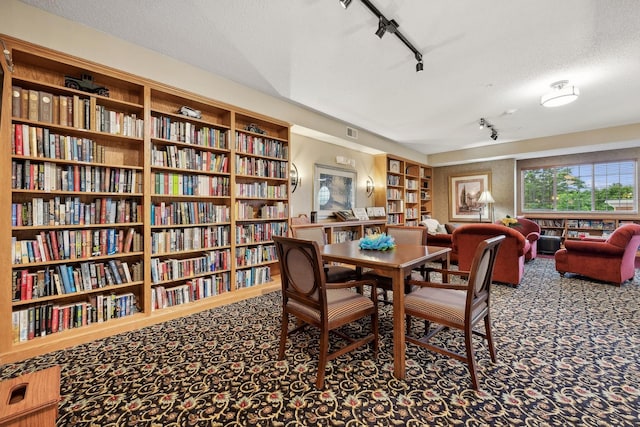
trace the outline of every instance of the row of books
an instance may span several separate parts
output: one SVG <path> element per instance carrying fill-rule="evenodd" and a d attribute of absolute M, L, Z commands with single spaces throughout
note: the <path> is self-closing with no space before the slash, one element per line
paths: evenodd
<path fill-rule="evenodd" d="M 390 200 L 395 200 L 402 199 L 403 193 L 403 191 L 398 189 L 388 188 L 387 191 L 387 199 Z"/>
<path fill-rule="evenodd" d="M 144 121 L 135 115 L 108 109 L 104 106 L 98 105 L 96 97 L 89 97 L 85 98 L 78 95 L 67 96 L 63 95 L 55 95 L 48 92 L 13 86 L 12 91 L 12 115 L 16 118 L 31 120 L 88 130 L 93 130 L 127 136 L 142 137 L 144 128 Z"/>
<path fill-rule="evenodd" d="M 388 201 L 387 204 L 387 211 L 390 213 L 400 213 L 404 211 L 404 201 L 402 200 L 395 200 L 393 201 Z"/>
<path fill-rule="evenodd" d="M 287 160 L 289 158 L 288 151 L 288 146 L 286 143 L 276 140 L 244 133 L 236 131 L 236 150 L 244 153 L 269 157 Z"/>
<path fill-rule="evenodd" d="M 33 162 L 29 160 L 12 160 L 12 188 L 19 190 L 87 192 L 136 193 L 140 193 L 142 181 L 140 171 L 124 168 L 118 168 L 84 165 L 64 165 L 48 162 Z"/>
<path fill-rule="evenodd" d="M 97 163 L 104 163 L 105 146 L 98 144 L 94 140 L 87 138 L 58 134 L 46 128 L 25 124 L 14 124 L 12 126 L 12 154 L 20 156 L 26 156 L 75 161 L 79 161 Z"/>
<path fill-rule="evenodd" d="M 216 274 L 209 277 L 201 277 L 189 280 L 185 284 L 169 288 L 159 285 L 152 288 L 151 297 L 151 310 L 153 311 L 191 302 L 199 300 L 230 291 L 230 273 L 224 272 L 225 273 Z"/>
<path fill-rule="evenodd" d="M 567 228 L 588 228 L 601 230 L 604 229 L 612 230 L 616 228 L 614 220 L 602 220 L 568 219 L 567 222 Z"/>
<path fill-rule="evenodd" d="M 263 181 L 262 182 L 244 183 L 236 183 L 236 188 L 235 195 L 239 197 L 247 197 L 277 199 L 286 199 L 288 196 L 288 189 L 286 184 L 274 185 L 269 184 Z"/>
<path fill-rule="evenodd" d="M 75 265 L 60 264 L 55 266 L 51 266 L 35 271 L 27 269 L 14 270 L 12 274 L 12 301 L 27 301 L 52 296 L 69 294 L 103 288 L 110 285 L 117 285 L 142 280 L 142 262 L 132 263 L 131 268 L 126 261 L 118 260 L 110 260 L 106 262 L 85 262 Z"/>
<path fill-rule="evenodd" d="M 388 213 L 387 218 L 387 224 L 403 224 L 404 222 L 404 214 L 392 213 Z"/>
<path fill-rule="evenodd" d="M 286 221 L 280 222 L 272 222 L 236 225 L 236 244 L 256 244 L 271 241 L 273 236 L 286 236 L 288 232 L 288 225 Z"/>
<path fill-rule="evenodd" d="M 184 121 L 177 121 L 173 118 L 164 116 L 157 117 L 152 115 L 151 120 L 151 137 L 156 138 L 214 148 L 227 149 L 226 135 L 226 131 L 208 127 Z"/>
<path fill-rule="evenodd" d="M 137 200 L 129 199 L 98 198 L 89 203 L 82 202 L 79 196 L 73 197 L 69 196 L 65 197 L 56 196 L 47 200 L 43 198 L 34 198 L 27 202 L 19 203 L 12 203 L 12 226 L 49 226 L 72 225 L 108 224 L 136 222 L 142 218 L 142 209 Z"/>
<path fill-rule="evenodd" d="M 406 188 L 410 190 L 418 190 L 419 186 L 419 181 L 411 179 L 407 179 L 406 182 Z"/>
<path fill-rule="evenodd" d="M 263 263 L 277 260 L 277 255 L 275 245 L 257 245 L 259 246 L 239 248 L 236 249 L 236 267 L 244 267 L 262 264 Z"/>
<path fill-rule="evenodd" d="M 230 226 L 226 225 L 222 226 L 217 226 L 186 228 L 179 228 L 152 232 L 151 239 L 151 247 L 153 255 L 192 250 L 207 249 L 230 245 Z"/>
<path fill-rule="evenodd" d="M 219 205 L 212 202 L 174 202 L 168 203 L 162 202 L 160 203 L 151 205 L 151 225 L 190 225 L 221 222 L 230 222 L 230 207 L 225 205 Z"/>
<path fill-rule="evenodd" d="M 288 176 L 288 164 L 286 161 L 270 160 L 261 158 L 247 157 L 236 155 L 235 169 L 237 174 L 259 177 L 274 178 L 281 178 L 286 179 Z"/>
<path fill-rule="evenodd" d="M 358 232 L 354 230 L 335 230 L 333 233 L 333 242 L 338 243 L 350 241 L 359 239 L 360 237 Z"/>
<path fill-rule="evenodd" d="M 564 228 L 564 220 L 562 219 L 532 219 L 536 222 L 537 222 L 540 227 L 547 227 Z"/>
<path fill-rule="evenodd" d="M 237 289 L 250 287 L 256 285 L 267 283 L 271 281 L 271 269 L 267 266 L 262 267 L 252 267 L 247 269 L 237 270 L 235 276 L 235 281 Z"/>
<path fill-rule="evenodd" d="M 213 272 L 221 270 L 229 270 L 231 266 L 231 256 L 230 249 L 222 249 L 224 250 L 208 251 L 203 256 L 183 259 L 167 259 L 153 258 L 151 261 L 151 270 L 152 282 L 155 284 L 165 281 L 179 280 L 209 272 Z"/>
<path fill-rule="evenodd" d="M 160 172 L 152 172 L 151 181 L 155 194 L 162 195 L 183 195 L 206 196 L 229 197 L 230 193 L 229 189 L 230 185 L 230 181 L 229 177 L 223 176 L 212 176 L 194 175 Z"/>
<path fill-rule="evenodd" d="M 407 219 L 415 219 L 419 218 L 419 209 L 417 208 L 407 208 L 405 212 L 405 215 Z"/>
<path fill-rule="evenodd" d="M 133 228 L 128 229 L 125 237 L 125 230 L 110 228 L 108 229 L 99 229 L 59 230 L 41 231 L 37 234 L 35 239 L 19 240 L 16 236 L 12 237 L 11 251 L 13 263 L 16 265 L 63 260 L 87 259 L 93 256 L 102 256 L 141 251 L 142 235 Z"/>
<path fill-rule="evenodd" d="M 263 204 L 258 208 L 250 203 L 242 201 L 236 201 L 235 206 L 235 217 L 240 220 L 248 220 L 260 218 L 263 219 L 286 219 L 288 212 L 288 204 L 284 202 L 272 202 L 269 204 Z"/>
<path fill-rule="evenodd" d="M 401 176 L 395 175 L 387 175 L 387 185 L 390 186 L 400 186 L 401 184 Z"/>
<path fill-rule="evenodd" d="M 418 194 L 414 192 L 407 192 L 405 195 L 405 202 L 408 203 L 418 203 Z"/>
<path fill-rule="evenodd" d="M 32 306 L 12 313 L 13 343 L 23 342 L 62 331 L 86 326 L 95 323 L 101 323 L 114 319 L 132 315 L 137 312 L 136 299 L 134 293 L 124 293 L 126 294 L 96 295 L 91 297 L 90 301 L 59 305 L 51 303 Z"/>
<path fill-rule="evenodd" d="M 153 166 L 177 168 L 222 173 L 229 173 L 229 167 L 228 156 L 225 154 L 219 154 L 208 151 L 201 151 L 190 148 L 178 148 L 174 146 L 159 147 L 153 144 L 151 161 Z"/>

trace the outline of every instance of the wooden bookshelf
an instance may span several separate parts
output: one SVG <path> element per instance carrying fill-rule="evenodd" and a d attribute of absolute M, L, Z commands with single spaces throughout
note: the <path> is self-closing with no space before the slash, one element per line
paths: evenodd
<path fill-rule="evenodd" d="M 8 37 L 2 36 L 15 64 L 13 74 L 4 70 L 0 126 L 3 146 L 0 201 L 0 220 L 10 232 L 3 235 L 1 244 L 8 249 L 0 259 L 0 272 L 5 278 L 0 289 L 0 364 L 14 361 L 189 314 L 280 288 L 271 276 L 278 274 L 271 236 L 287 234 L 289 207 L 289 124 L 123 72 Z M 65 86 L 65 76 L 78 77 L 88 73 L 102 94 Z M 197 115 L 180 115 L 182 105 L 201 112 Z"/>
<path fill-rule="evenodd" d="M 418 225 L 424 215 L 430 215 L 433 209 L 431 198 L 432 167 L 393 155 L 386 154 L 376 156 L 375 160 L 376 174 L 376 182 L 383 182 L 385 186 L 376 186 L 375 195 L 375 206 L 385 206 L 387 217 L 387 224 L 412 225 Z"/>

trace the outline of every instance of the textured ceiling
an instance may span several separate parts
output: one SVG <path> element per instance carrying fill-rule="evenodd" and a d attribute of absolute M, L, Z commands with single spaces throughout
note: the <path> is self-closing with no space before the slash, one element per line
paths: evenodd
<path fill-rule="evenodd" d="M 441 152 L 640 122 L 640 3 L 636 0 L 491 0 L 484 2 L 445 0 L 371 0 L 386 17 L 397 21 L 404 35 L 423 55 L 424 71 L 416 74 L 413 54 L 394 35 L 374 36 L 378 21 L 360 1 L 354 0 L 347 10 L 340 7 L 337 0 L 55 0 L 23 0 L 27 3 L 201 68 L 272 95 L 292 101 L 390 139 L 425 154 Z M 582 96 L 572 104 L 550 110 L 539 105 L 539 99 L 553 81 L 567 79 L 579 87 Z M 483 116 L 499 130 L 498 142 L 491 141 L 488 130 L 478 130 L 478 120 Z"/>

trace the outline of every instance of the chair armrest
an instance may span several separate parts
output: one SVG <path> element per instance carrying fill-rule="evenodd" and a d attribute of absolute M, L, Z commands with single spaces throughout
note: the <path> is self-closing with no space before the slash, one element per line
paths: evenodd
<path fill-rule="evenodd" d="M 565 240 L 564 244 L 565 248 L 568 252 L 572 252 L 572 251 L 584 253 L 589 253 L 612 256 L 620 256 L 624 254 L 626 248 L 621 248 L 602 241 L 571 240 Z"/>
<path fill-rule="evenodd" d="M 450 270 L 438 268 L 433 268 L 429 267 L 427 270 L 427 274 L 430 274 L 432 272 L 436 272 L 440 273 L 444 276 L 443 277 L 452 275 L 462 277 L 467 279 L 470 273 L 467 271 L 454 270 Z"/>
<path fill-rule="evenodd" d="M 527 235 L 526 237 L 528 241 L 532 243 L 540 239 L 540 233 L 538 232 L 532 232 L 528 234 Z"/>
<path fill-rule="evenodd" d="M 371 279 L 365 280 L 354 280 L 346 282 L 338 282 L 326 283 L 325 285 L 327 289 L 341 289 L 357 287 L 355 288 L 361 288 L 365 286 L 371 286 L 373 291 L 377 288 L 377 284 L 375 280 Z"/>
<path fill-rule="evenodd" d="M 411 286 L 427 287 L 432 288 L 448 289 L 457 290 L 467 290 L 469 285 L 465 284 L 455 284 L 447 283 L 429 282 L 414 280 L 410 280 L 406 283 Z"/>

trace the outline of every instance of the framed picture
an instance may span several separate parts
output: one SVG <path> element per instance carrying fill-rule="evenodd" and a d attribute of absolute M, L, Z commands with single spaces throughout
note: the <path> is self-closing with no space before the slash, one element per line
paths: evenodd
<path fill-rule="evenodd" d="M 318 164 L 314 164 L 314 171 L 313 194 L 314 192 L 313 208 L 317 213 L 319 219 L 325 219 L 330 216 L 332 216 L 335 211 L 350 210 L 355 206 L 357 182 L 357 174 L 355 170 L 344 169 Z"/>
<path fill-rule="evenodd" d="M 490 172 L 481 172 L 474 175 L 449 176 L 449 221 L 464 221 L 477 222 L 488 219 L 488 210 L 486 204 L 478 203 L 478 199 L 483 191 L 490 191 L 489 185 L 491 176 Z"/>

